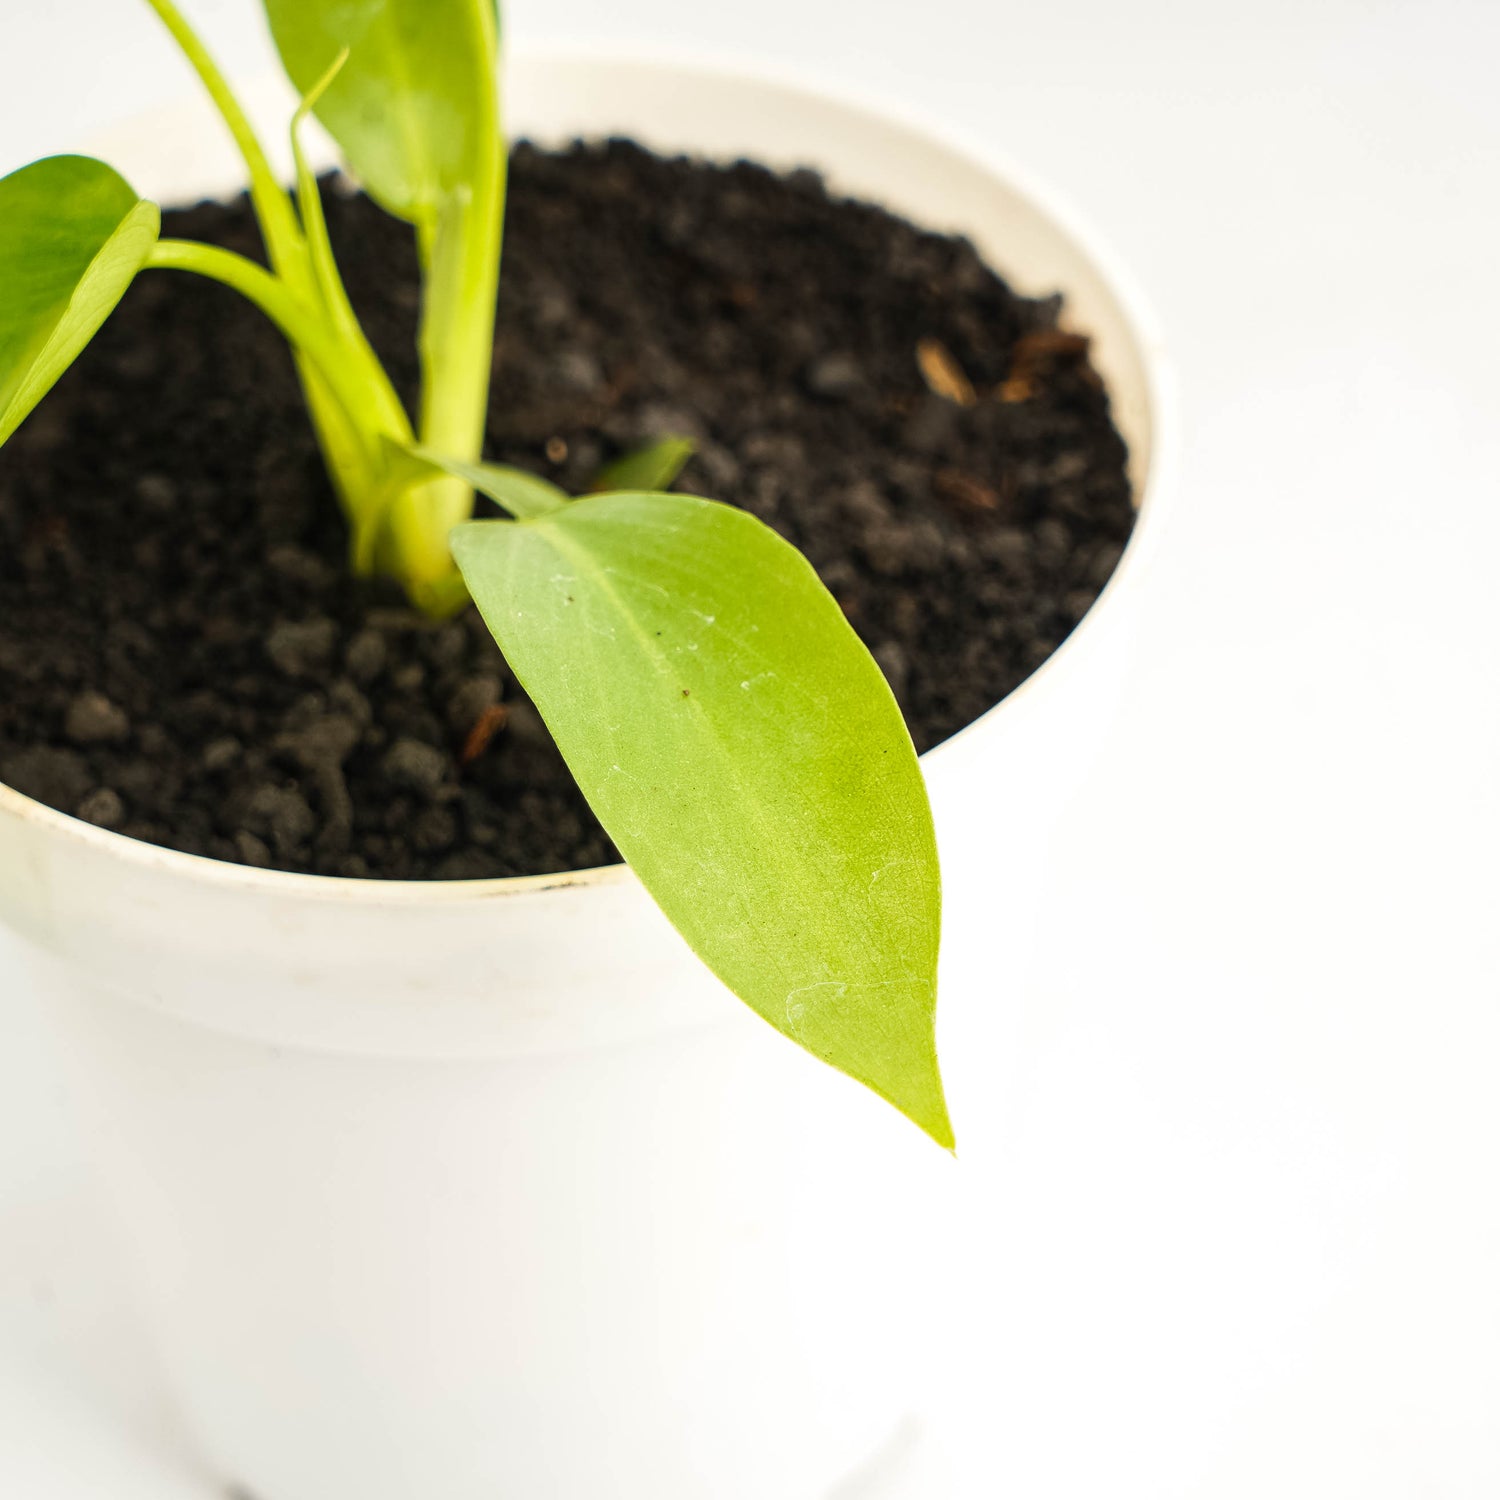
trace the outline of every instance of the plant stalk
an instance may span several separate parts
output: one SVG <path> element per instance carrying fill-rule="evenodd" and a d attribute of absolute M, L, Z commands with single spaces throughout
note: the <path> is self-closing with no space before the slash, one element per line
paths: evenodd
<path fill-rule="evenodd" d="M 379 384 L 372 385 L 366 373 L 348 359 L 349 351 L 331 336 L 318 311 L 311 308 L 278 277 L 244 256 L 215 246 L 168 238 L 156 241 L 146 262 L 146 268 L 183 270 L 199 274 L 235 290 L 266 314 L 298 353 L 305 357 L 354 429 L 365 435 L 373 472 L 381 472 L 385 463 L 379 451 L 379 439 L 386 435 L 399 442 L 411 442 L 412 431 L 398 402 L 389 404 Z"/>
<path fill-rule="evenodd" d="M 324 293 L 312 250 L 289 197 L 271 167 L 262 144 L 215 60 L 171 0 L 147 0 L 199 77 L 234 140 L 247 168 L 251 199 L 274 271 L 307 303 L 316 303 Z M 292 348 L 314 430 L 328 473 L 354 531 L 373 525 L 369 512 L 383 492 L 378 446 L 345 401 L 332 390 L 326 371 L 310 363 L 304 342 L 296 341 Z M 342 362 L 356 364 L 368 389 L 360 408 L 381 414 L 381 429 L 394 435 L 411 430 L 405 411 L 362 333 L 352 338 L 341 324 L 354 318 L 346 303 L 327 309 L 336 331 L 345 334 Z"/>
<path fill-rule="evenodd" d="M 418 226 L 425 286 L 419 349 L 423 375 L 418 430 L 424 447 L 465 464 L 477 461 L 482 452 L 494 351 L 494 320 L 500 268 L 507 173 L 507 160 L 496 73 L 486 68 L 487 92 L 483 112 L 491 127 L 480 132 L 481 149 L 471 181 L 444 202 L 432 222 Z M 389 515 L 388 543 L 400 575 L 420 586 L 437 584 L 456 572 L 447 541 L 449 532 L 473 514 L 473 491 L 465 481 L 447 476 L 398 495 Z"/>
<path fill-rule="evenodd" d="M 288 196 L 277 179 L 256 133 L 213 58 L 171 0 L 146 0 L 173 38 L 200 79 L 231 134 L 247 167 L 252 201 L 274 267 L 296 283 L 304 279 L 293 266 L 300 268 L 305 258 L 303 238 Z"/>

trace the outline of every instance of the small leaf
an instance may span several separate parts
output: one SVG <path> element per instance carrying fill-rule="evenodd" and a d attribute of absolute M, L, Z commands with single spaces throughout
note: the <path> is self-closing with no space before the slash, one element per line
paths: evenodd
<path fill-rule="evenodd" d="M 523 520 L 542 515 L 568 504 L 569 496 L 560 487 L 526 470 L 511 466 L 478 462 L 468 463 L 437 454 L 418 445 L 389 443 L 387 451 L 392 455 L 393 475 L 398 483 L 406 484 L 423 481 L 437 475 L 447 475 L 458 479 L 489 498 L 509 514 Z"/>
<path fill-rule="evenodd" d="M 588 487 L 591 492 L 628 491 L 667 491 L 695 452 L 694 440 L 678 437 L 669 437 L 628 453 L 603 468 Z"/>
<path fill-rule="evenodd" d="M 452 549 L 476 602 L 599 817 L 652 896 L 711 970 L 774 1027 L 891 1101 L 944 1146 L 953 1143 L 933 1042 L 940 912 L 939 873 L 930 810 L 913 745 L 885 679 L 806 560 L 766 526 L 743 511 L 695 497 L 619 492 L 583 499 L 528 521 L 466 523 L 451 534 Z"/>
<path fill-rule="evenodd" d="M 112 311 L 147 258 L 160 232 L 157 206 L 140 198 L 118 173 L 100 161 L 80 156 L 58 156 L 40 160 L 0 179 L 0 443 L 4 442 L 70 365 Z"/>
<path fill-rule="evenodd" d="M 519 519 L 527 519 L 553 512 L 568 503 L 568 496 L 561 488 L 526 470 L 506 465 L 445 461 L 441 467 L 491 500 L 509 514 Z"/>
<path fill-rule="evenodd" d="M 490 0 L 266 0 L 266 12 L 282 61 L 300 94 L 312 92 L 337 56 L 347 48 L 349 59 L 316 102 L 315 110 L 372 196 L 392 213 L 433 232 L 444 199 L 469 187 L 485 152 L 496 150 L 496 19 Z"/>

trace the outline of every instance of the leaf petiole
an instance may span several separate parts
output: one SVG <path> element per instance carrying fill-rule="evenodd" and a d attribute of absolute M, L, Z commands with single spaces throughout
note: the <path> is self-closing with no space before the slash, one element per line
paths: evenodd
<path fill-rule="evenodd" d="M 347 62 L 349 49 L 343 48 L 325 73 L 299 104 L 291 122 L 290 137 L 296 172 L 298 208 L 306 240 L 307 255 L 313 283 L 325 311 L 338 336 L 378 369 L 378 363 L 348 298 L 331 245 L 317 180 L 309 165 L 301 143 L 301 131 L 320 98 Z M 390 399 L 393 404 L 398 402 L 392 389 Z M 381 381 L 388 386 L 382 370 Z"/>
<path fill-rule="evenodd" d="M 246 257 L 220 247 L 175 239 L 160 239 L 153 245 L 144 268 L 183 270 L 199 274 L 235 290 L 263 311 L 298 351 L 308 359 L 353 426 L 370 438 L 372 460 L 379 460 L 375 439 L 387 434 L 399 441 L 410 441 L 411 433 L 403 412 L 390 412 L 366 379 L 358 378 L 344 348 L 331 336 L 323 320 L 279 278 Z"/>
<path fill-rule="evenodd" d="M 234 140 L 248 170 L 252 200 L 273 265 L 284 274 L 301 265 L 305 252 L 303 237 L 288 199 L 269 163 L 260 140 L 209 51 L 193 31 L 172 0 L 147 0 L 199 77 Z"/>

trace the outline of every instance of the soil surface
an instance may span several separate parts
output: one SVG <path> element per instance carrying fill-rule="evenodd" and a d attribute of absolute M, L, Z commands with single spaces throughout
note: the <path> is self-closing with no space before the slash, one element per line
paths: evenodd
<path fill-rule="evenodd" d="M 0 779 L 55 808 L 144 840 L 230 861 L 335 875 L 467 879 L 586 868 L 618 858 L 475 613 L 436 627 L 411 614 L 395 587 L 347 577 L 343 524 L 323 473 L 285 346 L 259 313 L 222 288 L 178 273 L 143 274 L 91 347 L 0 454 Z M 662 159 L 620 142 L 547 154 L 523 145 L 515 151 L 487 453 L 581 490 L 602 462 L 649 438 L 689 434 L 700 447 L 676 488 L 744 505 L 804 549 L 888 675 L 920 750 L 941 741 L 1004 697 L 1060 644 L 1112 574 L 1133 521 L 1123 448 L 1083 340 L 1057 332 L 1058 302 L 1018 300 L 963 240 L 929 234 L 872 206 L 830 199 L 817 175 Z M 415 389 L 416 266 L 409 230 L 359 196 L 328 185 L 330 225 L 352 296 L 403 394 Z M 244 201 L 168 213 L 163 232 L 261 253 Z"/>

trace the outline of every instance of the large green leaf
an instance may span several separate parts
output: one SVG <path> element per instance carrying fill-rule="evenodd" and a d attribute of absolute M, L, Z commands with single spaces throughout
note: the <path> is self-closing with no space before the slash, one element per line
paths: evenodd
<path fill-rule="evenodd" d="M 40 160 L 0 179 L 0 443 L 4 442 L 59 378 L 109 315 L 151 251 L 160 231 L 157 206 L 139 198 L 121 176 L 102 162 L 82 156 L 58 156 Z"/>
<path fill-rule="evenodd" d="M 653 897 L 709 967 L 774 1027 L 888 1099 L 945 1146 L 953 1143 L 933 1043 L 941 896 L 933 826 L 916 754 L 894 699 L 879 670 L 806 560 L 771 530 L 743 511 L 696 497 L 616 492 L 583 499 L 523 521 L 470 522 L 451 533 L 452 548 L 472 595 L 604 825 Z"/>
<path fill-rule="evenodd" d="M 312 91 L 344 48 L 349 58 L 316 104 L 316 114 L 332 134 L 365 187 L 387 210 L 432 232 L 444 200 L 470 185 L 499 135 L 495 101 L 496 21 L 490 0 L 265 0 L 267 15 L 282 61 L 300 94 Z"/>

